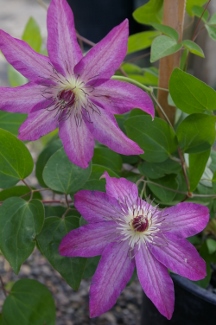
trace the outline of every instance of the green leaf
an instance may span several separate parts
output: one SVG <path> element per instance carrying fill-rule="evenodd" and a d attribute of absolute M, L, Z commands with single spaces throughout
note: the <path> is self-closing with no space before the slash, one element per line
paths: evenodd
<path fill-rule="evenodd" d="M 151 179 L 154 179 L 161 178 L 166 175 L 172 174 L 176 174 L 180 172 L 181 168 L 181 164 L 177 162 L 170 159 L 160 163 L 154 163 L 145 161 L 140 164 L 138 168 L 141 173 L 142 174 Z"/>
<path fill-rule="evenodd" d="M 40 32 L 40 28 L 39 26 L 33 17 L 30 17 L 25 27 L 25 29 L 22 36 L 22 40 L 28 43 L 36 52 L 40 52 L 43 40 Z"/>
<path fill-rule="evenodd" d="M 93 164 L 104 166 L 109 168 L 115 172 L 118 173 L 121 171 L 122 165 L 122 160 L 120 155 L 114 152 L 107 148 L 95 148 L 94 153 L 94 155 L 92 161 Z"/>
<path fill-rule="evenodd" d="M 135 80 L 145 85 L 151 85 L 155 86 L 158 85 L 158 72 L 156 68 L 155 67 L 147 68 L 141 68 L 134 64 L 128 63 L 124 63 L 123 62 L 122 67 L 125 72 L 130 78 Z"/>
<path fill-rule="evenodd" d="M 192 10 L 194 6 L 201 6 L 205 4 L 208 0 L 187 0 L 186 3 L 186 9 L 187 13 L 191 16 L 193 16 L 193 10 Z"/>
<path fill-rule="evenodd" d="M 59 254 L 59 246 L 62 239 L 68 232 L 75 228 L 79 227 L 79 218 L 70 216 L 61 219 L 61 218 L 53 216 L 45 219 L 44 226 L 41 233 L 37 237 L 37 243 L 42 254 L 47 258 L 50 263 L 62 276 L 66 281 L 74 290 L 78 289 L 83 275 L 86 263 L 86 259 L 82 258 L 72 258 L 64 257 Z"/>
<path fill-rule="evenodd" d="M 85 270 L 83 275 L 83 279 L 85 279 L 89 278 L 93 276 L 95 272 L 99 262 L 101 256 L 95 256 L 97 257 L 89 258 L 87 260 Z"/>
<path fill-rule="evenodd" d="M 40 185 L 44 187 L 46 187 L 46 185 L 44 181 L 42 176 L 44 168 L 49 159 L 56 151 L 62 147 L 62 143 L 60 139 L 58 139 L 48 143 L 48 144 L 40 154 L 36 163 L 36 168 L 35 173 Z"/>
<path fill-rule="evenodd" d="M 156 31 L 146 31 L 144 32 L 140 32 L 133 35 L 129 36 L 128 41 L 128 49 L 127 54 L 133 53 L 147 48 L 150 47 L 154 38 L 160 34 Z"/>
<path fill-rule="evenodd" d="M 205 10 L 204 12 L 204 8 L 199 6 L 194 6 L 192 10 L 193 15 L 198 17 L 199 18 L 203 19 L 201 20 L 205 22 L 208 20 L 209 14 L 208 10 Z"/>
<path fill-rule="evenodd" d="M 14 66 L 8 65 L 7 75 L 10 86 L 15 87 L 20 86 L 27 83 L 28 80 L 20 73 L 16 70 L 14 70 L 16 69 L 12 67 Z M 18 115 L 17 113 L 16 115 Z"/>
<path fill-rule="evenodd" d="M 35 246 L 35 239 L 36 235 L 40 232 L 43 225 L 44 219 L 44 211 L 42 203 L 38 200 L 34 200 L 27 202 L 20 198 L 14 197 L 9 199 L 5 200 L 0 208 L 0 248 L 3 254 L 10 264 L 13 269 L 15 273 L 18 273 L 20 268 L 22 264 L 28 257 L 32 252 Z"/>
<path fill-rule="evenodd" d="M 205 56 L 203 51 L 199 45 L 194 42 L 190 40 L 184 40 L 183 42 L 182 40 L 182 45 L 191 52 L 191 53 L 204 58 Z"/>
<path fill-rule="evenodd" d="M 53 206 L 49 205 L 46 205 L 44 206 L 45 210 L 45 218 L 52 217 L 54 216 L 57 217 L 61 218 L 64 214 L 65 217 L 65 213 L 68 215 L 71 215 L 72 213 L 72 212 L 70 209 L 67 213 L 65 212 L 67 211 L 67 207 L 65 206 L 57 205 Z"/>
<path fill-rule="evenodd" d="M 212 254 L 216 252 L 216 240 L 211 238 L 208 238 L 206 241 L 206 242 L 208 249 L 209 253 Z"/>
<path fill-rule="evenodd" d="M 55 305 L 54 300 L 49 290 L 42 284 L 35 280 L 31 279 L 21 279 L 14 284 L 11 290 L 4 303 L 2 311 L 3 321 L 4 325 L 8 324 L 13 325 L 40 325 L 44 324 L 49 325 L 55 325 Z"/>
<path fill-rule="evenodd" d="M 88 190 L 92 190 L 105 191 L 105 179 L 100 179 L 106 170 L 110 176 L 113 177 L 119 177 L 119 175 L 109 168 L 104 166 L 93 164 L 92 167 L 92 171 L 88 181 L 84 184 L 83 188 Z"/>
<path fill-rule="evenodd" d="M 163 0 L 149 0 L 148 3 L 136 9 L 133 14 L 134 19 L 138 22 L 142 24 L 150 25 L 154 23 L 161 23 L 162 18 L 162 14 Z"/>
<path fill-rule="evenodd" d="M 151 48 L 150 62 L 154 62 L 164 57 L 172 54 L 175 53 L 181 49 L 181 44 L 179 44 L 172 38 L 168 36 L 164 35 L 160 35 L 153 40 Z"/>
<path fill-rule="evenodd" d="M 153 24 L 152 26 L 157 30 L 168 36 L 172 38 L 177 42 L 178 42 L 179 36 L 177 31 L 169 26 L 161 24 Z"/>
<path fill-rule="evenodd" d="M 188 173 L 190 186 L 190 191 L 193 192 L 196 188 L 204 172 L 210 153 L 210 149 L 208 150 L 200 153 L 190 154 L 189 157 L 189 169 Z"/>
<path fill-rule="evenodd" d="M 126 120 L 125 125 L 126 130 L 129 137 L 133 140 L 138 143 L 140 147 L 144 150 L 144 154 L 140 155 L 143 159 L 149 162 L 162 162 L 169 158 L 172 153 L 176 151 L 177 147 L 177 143 L 175 134 L 171 127 L 163 120 L 159 118 L 156 118 L 152 121 L 151 117 L 146 115 L 147 116 L 138 116 L 132 117 Z"/>
<path fill-rule="evenodd" d="M 159 199 L 161 203 L 166 204 L 170 204 L 174 198 L 176 194 L 175 190 L 179 189 L 178 188 L 178 184 L 174 176 L 172 175 L 168 175 L 160 179 L 155 180 L 156 184 L 154 184 L 148 183 L 148 186 L 154 195 Z"/>
<path fill-rule="evenodd" d="M 0 187 L 5 188 L 10 187 L 14 185 L 20 180 L 25 178 L 32 172 L 33 168 L 33 160 L 28 150 L 24 144 L 13 135 L 6 130 L 0 129 L 0 176 L 1 182 Z"/>
<path fill-rule="evenodd" d="M 177 68 L 173 72 L 170 78 L 169 87 L 170 93 L 173 100 L 177 107 L 184 112 L 189 114 L 196 113 L 201 113 L 207 111 L 212 111 L 216 109 L 216 91 L 206 84 L 200 80 L 189 74 Z"/>
<path fill-rule="evenodd" d="M 198 153 L 206 151 L 212 146 L 215 140 L 215 126 L 216 116 L 210 116 L 203 114 L 191 114 L 182 121 L 179 125 L 177 129 L 177 136 L 179 143 L 180 147 L 182 148 L 184 152 L 191 153 Z"/>
<path fill-rule="evenodd" d="M 214 13 L 211 17 L 209 21 L 208 20 L 208 25 L 216 25 L 216 13 Z"/>
<path fill-rule="evenodd" d="M 30 193 L 30 189 L 29 188 L 25 186 L 19 185 L 20 186 L 16 186 L 0 191 L 0 201 L 3 201 L 8 198 L 13 197 L 20 197 L 22 196 L 24 200 L 29 200 L 31 195 Z M 38 192 L 34 192 L 33 195 L 33 199 L 42 199 L 42 197 L 40 193 Z"/>
<path fill-rule="evenodd" d="M 208 33 L 209 37 L 215 41 L 216 41 L 216 27 L 207 25 L 206 23 L 205 26 L 205 27 Z"/>
<path fill-rule="evenodd" d="M 91 165 L 85 169 L 79 167 L 71 162 L 66 155 L 63 147 L 54 153 L 49 159 L 43 170 L 43 179 L 47 186 L 56 191 L 67 194 L 78 191 L 85 184 L 89 177 L 91 173 Z"/>
<path fill-rule="evenodd" d="M 17 136 L 18 134 L 18 130 L 20 126 L 24 121 L 25 120 L 27 115 L 26 114 L 12 113 L 7 112 L 3 111 L 0 111 L 0 128 L 8 131 L 13 134 Z"/>

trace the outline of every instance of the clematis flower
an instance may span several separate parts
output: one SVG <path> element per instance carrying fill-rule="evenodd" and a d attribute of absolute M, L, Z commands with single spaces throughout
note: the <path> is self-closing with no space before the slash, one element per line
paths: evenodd
<path fill-rule="evenodd" d="M 75 196 L 75 207 L 89 223 L 70 232 L 63 239 L 60 245 L 60 254 L 69 257 L 90 257 L 102 255 L 92 281 L 90 289 L 90 317 L 96 317 L 110 309 L 115 303 L 119 295 L 130 279 L 136 266 L 139 281 L 146 294 L 159 310 L 161 314 L 170 319 L 174 308 L 174 288 L 172 280 L 168 273 L 168 269 L 191 280 L 198 280 L 204 278 L 206 274 L 205 262 L 199 255 L 194 246 L 187 241 L 186 237 L 192 236 L 203 230 L 209 219 L 208 209 L 198 204 L 184 202 L 161 210 L 138 197 L 138 191 L 135 184 L 123 178 L 112 178 L 105 172 L 106 184 L 106 193 L 95 191 L 81 190 Z"/>
<path fill-rule="evenodd" d="M 116 27 L 102 40 L 97 44 L 84 56 L 78 44 L 75 31 L 73 14 L 66 0 L 52 0 L 48 9 L 47 20 L 48 38 L 47 43 L 48 57 L 37 53 L 24 42 L 14 38 L 0 30 L 0 49 L 9 63 L 30 81 L 27 84 L 16 88 L 0 88 L 0 109 L 10 112 L 28 113 L 28 118 L 19 129 L 19 139 L 33 141 L 57 128 L 65 150 L 70 160 L 81 167 L 86 168 L 93 155 L 94 138 L 120 154 L 129 155 L 143 154 L 143 150 L 120 130 L 113 115 L 126 113 L 136 106 L 153 116 L 153 105 L 149 96 L 139 88 L 130 84 L 110 79 L 120 65 L 126 54 L 128 34 L 128 21 L 126 20 Z"/>

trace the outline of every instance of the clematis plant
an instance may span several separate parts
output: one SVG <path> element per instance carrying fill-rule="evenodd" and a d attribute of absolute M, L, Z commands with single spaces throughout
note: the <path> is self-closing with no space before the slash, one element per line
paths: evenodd
<path fill-rule="evenodd" d="M 137 23 L 151 26 L 151 30 L 128 36 L 128 19 L 112 29 L 99 43 L 94 45 L 75 31 L 73 14 L 66 0 L 51 0 L 47 10 L 47 22 L 48 36 L 46 49 L 37 22 L 31 17 L 27 23 L 21 41 L 0 30 L 0 50 L 8 63 L 8 77 L 9 85 L 0 87 L 0 250 L 3 258 L 7 260 L 15 273 L 22 272 L 22 265 L 35 250 L 39 251 L 71 287 L 71 298 L 83 279 L 92 278 L 90 290 L 90 317 L 98 317 L 113 307 L 127 283 L 137 276 L 144 292 L 166 318 L 171 319 L 175 305 L 172 272 L 194 281 L 203 288 L 209 288 L 216 263 L 216 172 L 215 127 L 216 93 L 214 89 L 188 72 L 197 73 L 190 64 L 190 55 L 204 57 L 204 51 L 195 43 L 197 35 L 205 29 L 212 41 L 216 40 L 215 14 L 208 12 L 209 0 L 198 0 L 150 0 L 132 14 Z M 0 324 L 22 325 L 55 324 L 55 304 L 50 291 L 38 281 L 30 279 L 17 280 L 13 285 L 5 283 L 6 279 L 2 273 L 0 281 L 5 297 L 0 317 Z M 183 29 L 185 12 L 193 23 L 195 16 L 198 20 L 188 40 L 183 39 Z M 150 48 L 150 60 L 141 59 L 138 51 Z M 82 53 L 82 41 L 92 45 L 88 53 Z M 159 60 L 158 68 L 153 64 Z"/>
<path fill-rule="evenodd" d="M 16 39 L 1 30 L 0 35 L 0 48 L 8 62 L 18 71 L 30 81 L 26 85 L 15 88 L 0 88 L 1 104 L 0 108 L 9 112 L 27 113 L 28 117 L 19 130 L 19 139 L 33 141 L 59 127 L 59 135 L 63 143 L 65 151 L 72 162 L 81 167 L 86 168 L 93 156 L 94 144 L 94 138 L 118 153 L 128 155 L 135 155 L 143 153 L 142 149 L 122 132 L 114 119 L 113 114 L 123 114 L 137 107 L 154 116 L 154 108 L 150 97 L 136 86 L 116 80 L 109 80 L 119 67 L 127 52 L 128 26 L 128 21 L 126 20 L 116 27 L 101 41 L 96 45 L 84 56 L 77 42 L 73 14 L 66 0 L 52 0 L 47 13 L 47 27 L 48 31 L 47 48 L 49 57 L 36 53 L 25 42 Z"/>

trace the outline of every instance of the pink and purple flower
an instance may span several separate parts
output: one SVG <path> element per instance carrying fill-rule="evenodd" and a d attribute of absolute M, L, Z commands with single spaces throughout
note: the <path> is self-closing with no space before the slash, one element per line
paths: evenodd
<path fill-rule="evenodd" d="M 137 87 L 128 83 L 110 79 L 118 68 L 126 55 L 128 34 L 128 21 L 126 20 L 116 27 L 84 56 L 78 44 L 74 24 L 73 14 L 66 0 L 52 0 L 48 9 L 47 21 L 48 37 L 47 43 L 48 57 L 37 53 L 26 43 L 12 37 L 3 31 L 0 31 L 0 49 L 9 63 L 18 71 L 29 80 L 27 84 L 16 88 L 0 87 L 0 109 L 10 112 L 28 113 L 28 118 L 19 129 L 19 139 L 33 141 L 50 132 L 58 127 L 60 137 L 67 155 L 71 161 L 81 167 L 86 168 L 93 156 L 94 144 L 94 139 L 107 146 L 114 151 L 126 155 L 142 154 L 143 150 L 123 133 L 119 127 L 113 115 L 125 113 L 136 107 L 154 116 L 153 104 L 149 95 Z"/>
<path fill-rule="evenodd" d="M 191 280 L 197 281 L 205 277 L 206 273 L 205 261 L 201 258 L 192 244 L 188 242 L 185 238 L 195 235 L 204 229 L 209 219 L 209 213 L 207 207 L 197 204 L 185 202 L 161 210 L 157 207 L 139 198 L 137 188 L 135 184 L 123 178 L 112 178 L 105 172 L 106 184 L 106 193 L 95 191 L 81 190 L 75 196 L 75 206 L 88 223 L 81 227 L 72 231 L 64 237 L 60 245 L 60 254 L 69 257 L 92 257 L 102 255 L 93 278 L 90 290 L 90 317 L 96 317 L 109 310 L 115 303 L 118 297 L 130 279 L 136 266 L 138 279 L 144 291 L 162 314 L 170 320 L 174 307 L 174 287 L 168 269 Z"/>

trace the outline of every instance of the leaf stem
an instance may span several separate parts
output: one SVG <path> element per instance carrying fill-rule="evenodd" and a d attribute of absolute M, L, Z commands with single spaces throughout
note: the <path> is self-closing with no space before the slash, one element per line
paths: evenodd
<path fill-rule="evenodd" d="M 30 191 L 30 196 L 29 201 L 31 201 L 33 196 L 33 192 L 32 188 L 28 185 L 24 179 L 22 179 L 22 181 L 26 187 L 28 187 Z"/>

